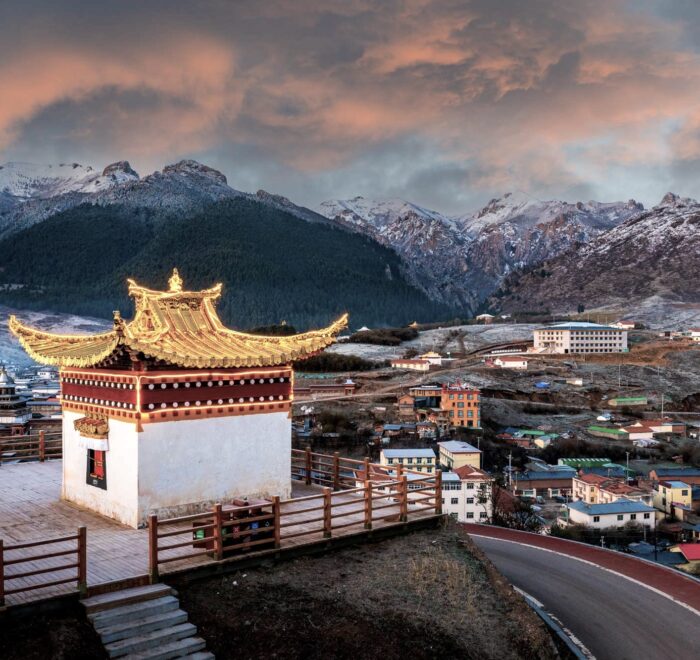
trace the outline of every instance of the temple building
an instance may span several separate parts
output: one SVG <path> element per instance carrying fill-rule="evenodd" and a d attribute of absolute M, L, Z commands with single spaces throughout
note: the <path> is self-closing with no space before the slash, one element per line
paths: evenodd
<path fill-rule="evenodd" d="M 2 366 L 0 369 L 0 435 L 21 435 L 28 432 L 28 423 L 32 416 L 25 399 L 16 393 L 16 387 L 13 379 Z"/>
<path fill-rule="evenodd" d="M 227 329 L 215 312 L 222 285 L 200 291 L 184 291 L 176 269 L 166 291 L 153 291 L 129 280 L 129 293 L 135 303 L 134 319 L 126 323 L 116 311 L 112 331 L 93 335 L 58 335 L 34 329 L 11 317 L 9 327 L 35 361 L 59 367 L 63 416 L 63 498 L 131 526 L 141 526 L 151 512 L 166 517 L 198 512 L 215 502 L 241 497 L 288 497 L 291 492 L 291 414 L 293 379 L 292 362 L 315 354 L 327 347 L 347 324 L 347 314 L 324 329 L 288 336 L 262 336 Z"/>

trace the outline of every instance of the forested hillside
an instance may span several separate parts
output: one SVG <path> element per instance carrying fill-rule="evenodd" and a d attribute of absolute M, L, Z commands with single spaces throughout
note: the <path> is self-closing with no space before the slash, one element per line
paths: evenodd
<path fill-rule="evenodd" d="M 30 227 L 0 242 L 0 302 L 25 309 L 45 309 L 107 318 L 117 308 L 128 318 L 133 313 L 124 282 L 128 276 L 147 286 L 163 290 L 172 267 L 178 267 L 187 288 L 203 288 L 219 281 L 225 284 L 219 310 L 224 321 L 236 327 L 248 327 L 285 320 L 301 329 L 324 323 L 344 310 L 350 313 L 352 327 L 402 324 L 452 317 L 460 311 L 432 302 L 402 277 L 400 258 L 392 251 L 363 236 L 321 224 L 312 224 L 279 209 L 248 199 L 233 199 L 213 203 L 198 213 L 185 218 L 172 217 L 153 209 L 136 210 L 115 205 L 105 207 L 84 205 L 66 211 Z"/>

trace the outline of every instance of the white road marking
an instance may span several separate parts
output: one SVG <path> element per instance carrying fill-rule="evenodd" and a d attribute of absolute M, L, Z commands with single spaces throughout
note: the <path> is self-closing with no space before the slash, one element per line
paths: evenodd
<path fill-rule="evenodd" d="M 570 640 L 581 652 L 584 656 L 590 660 L 596 660 L 596 657 L 592 653 L 575 634 L 562 623 L 560 619 L 545 607 L 543 603 L 538 600 L 528 593 L 518 587 L 514 586 L 515 590 L 526 598 L 531 600 L 539 607 L 557 624 Z"/>
<path fill-rule="evenodd" d="M 683 607 L 700 618 L 700 611 L 668 594 L 645 583 L 628 576 L 585 559 L 538 546 L 524 543 L 507 539 L 499 538 L 483 534 L 469 532 L 470 535 L 493 540 L 500 541 L 550 553 L 581 562 L 618 576 L 638 585 L 650 590 L 659 595 Z"/>

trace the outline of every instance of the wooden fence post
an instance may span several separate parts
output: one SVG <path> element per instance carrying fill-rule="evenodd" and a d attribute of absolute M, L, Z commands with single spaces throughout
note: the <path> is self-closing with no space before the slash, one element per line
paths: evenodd
<path fill-rule="evenodd" d="M 400 490 L 401 494 L 400 503 L 400 518 L 402 522 L 407 522 L 408 518 L 408 483 L 407 476 L 402 475 L 400 480 L 401 482 Z"/>
<path fill-rule="evenodd" d="M 86 527 L 81 525 L 78 529 L 78 588 L 81 598 L 86 597 L 87 595 L 87 548 Z"/>
<path fill-rule="evenodd" d="M 332 534 L 332 519 L 331 515 L 332 507 L 332 490 L 329 486 L 324 488 L 323 512 L 324 536 L 326 538 L 330 538 Z"/>
<path fill-rule="evenodd" d="M 281 519 L 281 513 L 280 496 L 273 496 L 273 505 L 272 503 L 274 519 L 273 521 L 274 527 L 274 547 L 278 549 L 281 543 L 281 529 L 280 525 Z"/>
<path fill-rule="evenodd" d="M 214 549 L 214 553 L 216 561 L 221 561 L 223 558 L 223 545 L 224 541 L 223 536 L 223 526 L 222 503 L 215 503 L 214 508 L 214 527 L 213 531 Z"/>
<path fill-rule="evenodd" d="M 370 480 L 371 476 L 370 473 L 370 462 L 369 458 L 365 458 L 364 461 L 365 480 Z"/>
<path fill-rule="evenodd" d="M 312 465 L 312 461 L 311 448 L 307 446 L 305 455 L 306 475 L 306 484 L 311 486 L 312 481 L 311 477 Z"/>
<path fill-rule="evenodd" d="M 365 489 L 364 493 L 365 503 L 365 516 L 364 527 L 369 530 L 372 529 L 372 482 L 369 480 L 365 480 Z"/>
<path fill-rule="evenodd" d="M 435 515 L 442 515 L 442 472 L 438 469 L 435 474 Z"/>
<path fill-rule="evenodd" d="M 151 584 L 159 582 L 158 555 L 158 520 L 156 514 L 149 514 L 149 576 Z"/>
<path fill-rule="evenodd" d="M 39 436 L 39 458 L 40 462 L 45 462 L 45 431 L 40 429 Z"/>
<path fill-rule="evenodd" d="M 340 489 L 340 461 L 339 452 L 334 452 L 333 459 L 333 489 L 337 491 Z"/>
<path fill-rule="evenodd" d="M 4 607 L 5 603 L 4 580 L 4 548 L 3 539 L 0 539 L 0 608 Z"/>

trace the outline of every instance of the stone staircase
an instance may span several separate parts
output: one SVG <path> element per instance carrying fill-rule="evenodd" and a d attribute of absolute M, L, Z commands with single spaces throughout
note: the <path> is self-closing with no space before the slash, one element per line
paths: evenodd
<path fill-rule="evenodd" d="M 215 657 L 205 650 L 206 642 L 196 635 L 198 628 L 188 621 L 188 614 L 180 608 L 176 591 L 164 584 L 155 584 L 90 597 L 82 601 L 89 619 L 100 636 L 109 658 L 123 658 L 127 660 L 162 660 L 184 657 L 200 660 L 209 660 Z"/>

